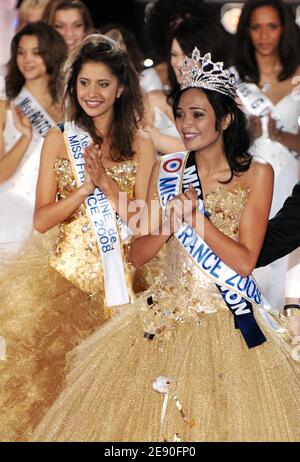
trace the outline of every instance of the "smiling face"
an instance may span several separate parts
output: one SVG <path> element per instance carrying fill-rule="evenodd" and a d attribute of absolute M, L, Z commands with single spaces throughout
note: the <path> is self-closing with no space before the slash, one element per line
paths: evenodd
<path fill-rule="evenodd" d="M 80 12 L 77 8 L 58 10 L 55 15 L 53 26 L 63 37 L 70 51 L 78 45 L 80 44 L 85 35 L 85 28 L 83 19 Z"/>
<path fill-rule="evenodd" d="M 25 35 L 21 37 L 17 50 L 17 65 L 20 71 L 26 80 L 32 80 L 37 79 L 45 75 L 47 72 L 46 66 L 40 52 L 38 38 L 34 35 Z"/>
<path fill-rule="evenodd" d="M 82 67 L 78 75 L 77 82 L 77 96 L 79 104 L 88 116 L 95 118 L 105 116 L 112 116 L 115 99 L 121 96 L 123 90 L 121 84 L 120 86 L 117 77 L 113 75 L 109 67 L 103 63 L 87 62 Z"/>
<path fill-rule="evenodd" d="M 279 14 L 277 10 L 271 6 L 266 5 L 254 9 L 251 15 L 249 27 L 251 40 L 256 52 L 264 56 L 270 56 L 278 53 L 278 48 L 283 28 Z"/>
<path fill-rule="evenodd" d="M 214 147 L 222 149 L 222 134 L 216 130 L 216 118 L 215 113 L 206 95 L 202 90 L 194 88 L 189 88 L 180 95 L 179 102 L 175 116 L 177 129 L 181 136 L 187 150 L 192 151 L 200 151 L 212 147 Z"/>

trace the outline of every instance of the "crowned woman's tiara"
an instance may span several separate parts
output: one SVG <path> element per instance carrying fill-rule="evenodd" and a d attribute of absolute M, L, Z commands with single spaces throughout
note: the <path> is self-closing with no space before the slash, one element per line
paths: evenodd
<path fill-rule="evenodd" d="M 229 70 L 223 68 L 223 62 L 214 63 L 211 59 L 211 54 L 208 53 L 201 57 L 200 52 L 195 46 L 191 58 L 187 57 L 185 58 L 184 63 L 180 70 L 182 79 L 180 86 L 181 90 L 191 87 L 203 88 L 206 89 L 216 91 L 234 98 L 236 97 L 236 92 L 235 79 L 233 74 L 231 74 Z"/>

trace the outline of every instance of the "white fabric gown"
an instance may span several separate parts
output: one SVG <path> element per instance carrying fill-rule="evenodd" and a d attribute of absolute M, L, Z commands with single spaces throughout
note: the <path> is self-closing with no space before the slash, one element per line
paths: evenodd
<path fill-rule="evenodd" d="M 285 200 L 291 193 L 294 185 L 299 179 L 299 161 L 295 152 L 291 151 L 280 143 L 272 141 L 268 138 L 268 116 L 263 116 L 262 121 L 263 135 L 256 140 L 251 150 L 253 154 L 261 157 L 272 165 L 275 174 L 274 183 L 274 188 L 270 219 L 274 216 L 282 206 Z M 283 309 L 285 295 L 287 297 L 296 296 L 293 289 L 293 296 L 289 288 L 291 284 L 287 284 L 287 292 L 285 286 L 286 273 L 288 265 L 288 257 L 284 257 L 265 267 L 255 270 L 254 275 L 262 291 L 271 304 L 278 309 Z M 300 100 L 291 92 L 274 105 L 270 100 L 271 110 L 271 115 L 276 121 L 278 127 L 285 131 L 296 134 L 299 130 L 298 119 L 300 115 Z M 293 280 L 292 287 L 298 286 L 298 297 L 300 297 L 300 263 L 299 256 L 296 260 L 298 263 L 297 268 L 294 267 L 293 273 L 287 273 L 288 281 L 291 276 Z"/>
<path fill-rule="evenodd" d="M 142 71 L 140 75 L 140 84 L 143 90 L 147 93 L 148 92 L 155 91 L 159 90 L 162 91 L 164 90 L 163 85 L 160 78 L 158 73 L 157 72 L 154 67 L 150 67 L 152 68 L 147 68 Z"/>
<path fill-rule="evenodd" d="M 33 214 L 35 199 L 35 192 L 39 166 L 40 155 L 43 142 L 43 138 L 33 131 L 33 134 L 31 142 L 22 160 L 13 176 L 8 180 L 0 185 L 0 200 L 1 204 L 0 211 L 0 252 L 4 251 L 7 255 L 11 256 L 17 253 L 21 248 L 30 235 L 33 229 Z M 4 136 L 5 153 L 9 150 L 21 135 L 14 125 L 12 112 L 9 108 L 6 113 Z M 0 84 L 2 91 L 0 89 L 0 99 L 5 99 L 3 88 L 3 79 Z"/>

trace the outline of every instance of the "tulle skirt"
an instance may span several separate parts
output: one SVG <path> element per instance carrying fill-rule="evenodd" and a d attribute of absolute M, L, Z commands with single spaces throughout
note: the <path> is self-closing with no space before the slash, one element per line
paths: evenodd
<path fill-rule="evenodd" d="M 161 342 L 145 338 L 140 317 L 141 310 L 152 291 L 150 290 L 135 303 L 110 320 L 68 355 L 69 369 L 66 387 L 35 430 L 32 441 L 192 441 L 300 441 L 300 363 L 291 358 L 289 346 L 284 347 L 282 338 L 268 331 L 257 313 L 257 318 L 267 338 L 266 342 L 256 348 L 248 349 L 239 331 L 235 329 L 231 313 L 226 308 L 210 314 L 204 313 L 200 322 L 178 322 L 166 341 Z M 169 303 L 170 308 L 182 296 L 180 287 L 165 295 L 164 305 Z M 168 382 L 168 390 L 155 391 L 152 384 L 159 377 L 164 377 L 156 382 Z"/>
<path fill-rule="evenodd" d="M 102 324 L 108 315 L 104 310 L 100 293 L 92 297 L 76 288 L 48 265 L 48 258 L 56 235 L 55 231 L 44 236 L 37 235 L 30 239 L 16 259 L 7 259 L 2 254 L 0 273 L 0 292 L 1 314 L 0 333 L 2 349 L 2 361 L 0 361 L 0 441 L 26 441 L 34 428 L 62 389 L 65 376 L 65 355 Z"/>

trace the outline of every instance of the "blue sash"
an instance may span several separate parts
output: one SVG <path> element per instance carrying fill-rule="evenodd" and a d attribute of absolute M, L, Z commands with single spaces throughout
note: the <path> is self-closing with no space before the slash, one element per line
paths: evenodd
<path fill-rule="evenodd" d="M 254 317 L 252 303 L 238 294 L 231 291 L 226 287 L 216 284 L 216 286 L 228 308 L 234 316 L 235 327 L 240 330 L 247 345 L 250 348 L 257 346 L 266 341 L 265 337 L 257 323 Z M 199 199 L 203 205 L 201 208 L 202 213 L 209 219 L 209 217 L 205 210 L 203 202 L 203 197 L 200 180 L 197 169 L 195 159 L 195 153 L 193 151 L 188 155 L 183 176 L 182 189 L 183 192 L 187 191 L 191 183 L 197 192 Z"/>

